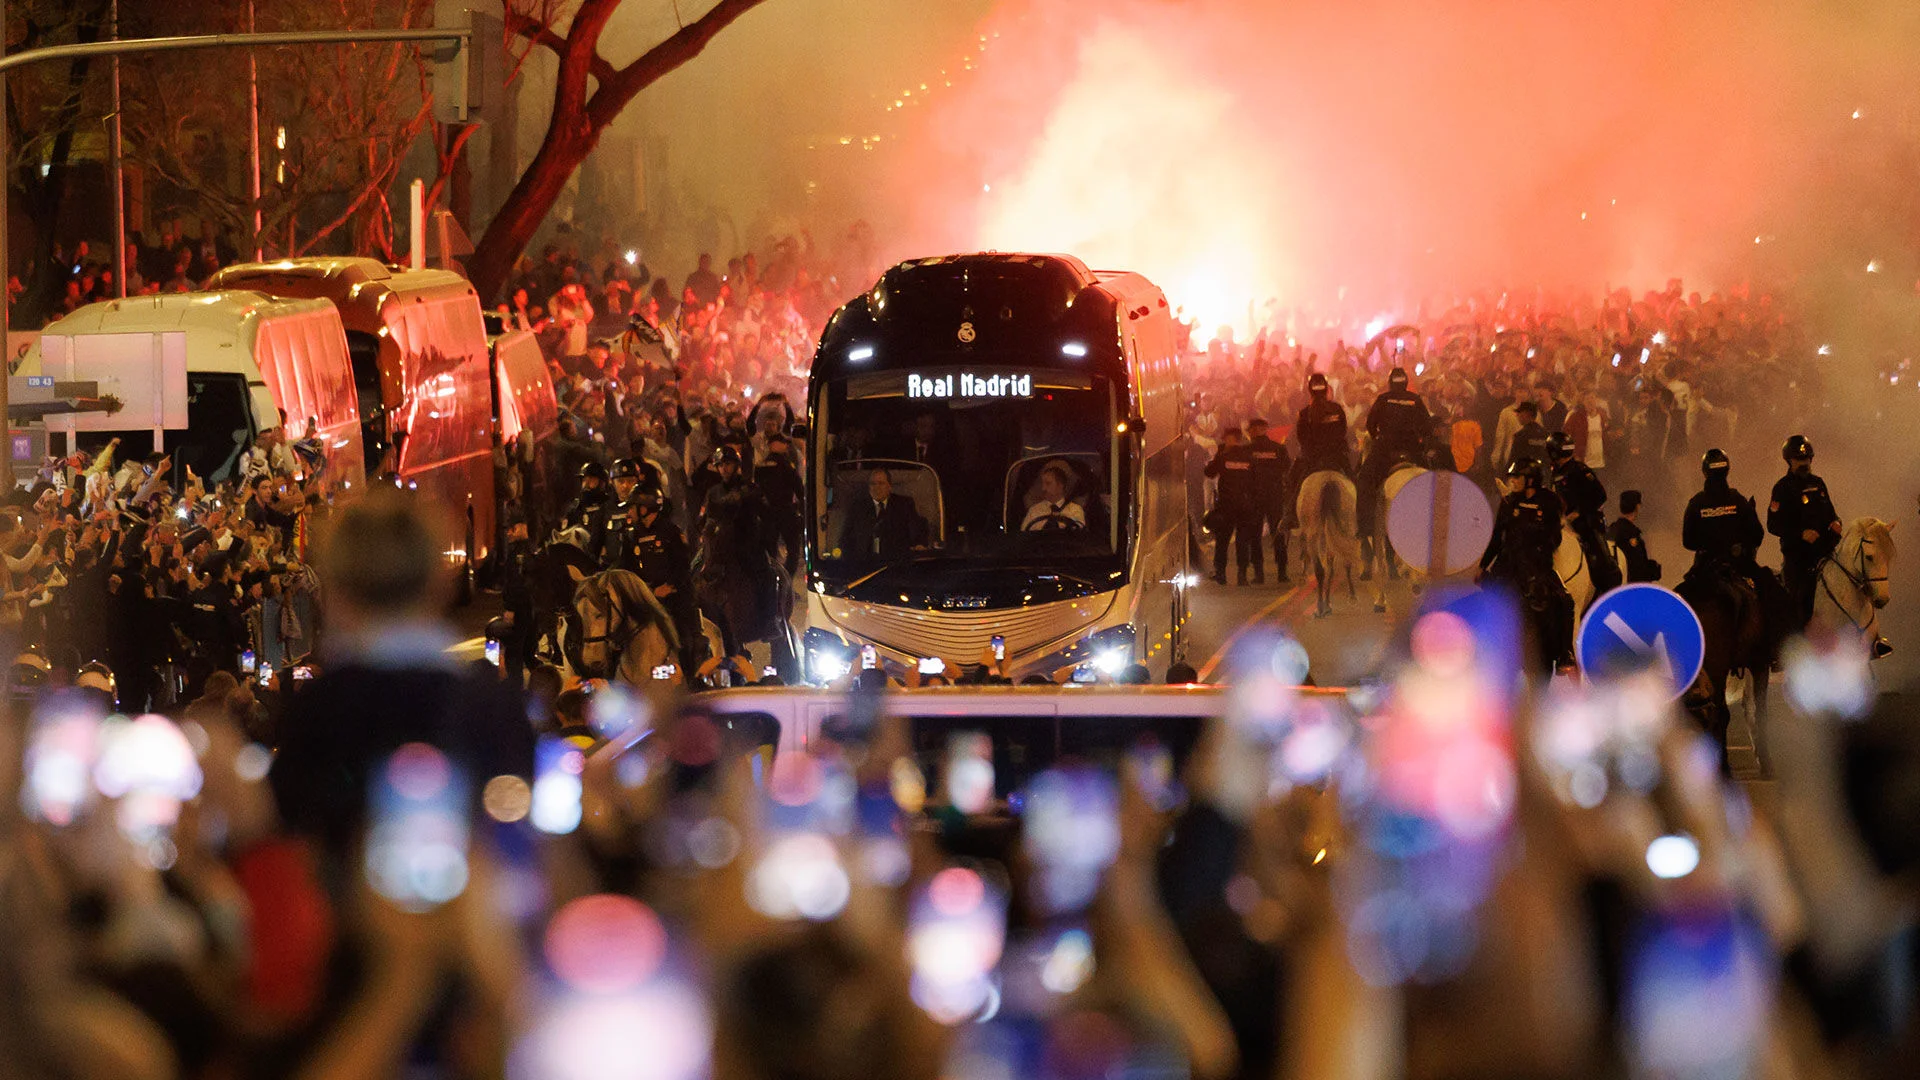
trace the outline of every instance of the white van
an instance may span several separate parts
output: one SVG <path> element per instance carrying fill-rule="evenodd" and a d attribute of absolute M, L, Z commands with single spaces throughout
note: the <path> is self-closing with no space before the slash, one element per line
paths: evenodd
<path fill-rule="evenodd" d="M 158 368 L 185 359 L 186 399 L 185 417 L 173 416 L 163 435 L 163 449 L 210 484 L 234 475 L 242 453 L 260 433 L 284 424 L 289 440 L 300 440 L 310 419 L 316 420 L 328 457 L 328 483 L 363 484 L 365 473 L 355 384 L 341 317 L 330 301 L 275 298 L 249 290 L 140 296 L 85 305 L 48 326 L 26 356 L 19 374 L 47 374 L 62 380 L 97 380 L 101 393 L 122 396 L 125 406 L 118 415 L 81 414 L 72 423 L 80 448 L 94 449 L 119 435 L 125 453 L 139 455 L 152 445 L 154 402 L 126 400 L 125 386 L 150 396 L 159 392 Z"/>

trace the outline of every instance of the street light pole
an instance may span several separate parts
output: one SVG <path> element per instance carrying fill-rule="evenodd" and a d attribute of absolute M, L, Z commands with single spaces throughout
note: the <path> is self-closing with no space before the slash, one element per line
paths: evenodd
<path fill-rule="evenodd" d="M 113 183 L 114 225 L 113 250 L 117 292 L 120 299 L 127 296 L 127 273 L 124 169 L 122 135 L 120 61 L 116 56 L 111 62 L 111 134 L 110 163 Z M 110 38 L 117 40 L 119 0 L 112 0 L 110 7 Z"/>

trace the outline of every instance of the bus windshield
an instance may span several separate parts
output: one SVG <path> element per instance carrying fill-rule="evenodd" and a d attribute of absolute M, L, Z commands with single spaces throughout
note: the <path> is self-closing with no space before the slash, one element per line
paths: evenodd
<path fill-rule="evenodd" d="M 1121 433 L 1125 407 L 1112 380 L 1082 372 L 943 368 L 923 373 L 888 371 L 853 375 L 825 384 L 815 408 L 820 431 L 813 512 L 815 571 L 824 585 L 843 587 L 895 566 L 928 584 L 957 570 L 1061 570 L 1112 588 L 1126 547 L 1127 440 Z"/>

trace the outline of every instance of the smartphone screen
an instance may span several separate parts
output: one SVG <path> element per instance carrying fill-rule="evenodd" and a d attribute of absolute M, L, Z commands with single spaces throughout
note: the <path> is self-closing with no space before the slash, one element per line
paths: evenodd
<path fill-rule="evenodd" d="M 502 659 L 501 643 L 496 639 L 488 639 L 485 644 L 485 660 L 497 668 L 501 667 Z"/>
<path fill-rule="evenodd" d="M 306 681 L 311 679 L 313 675 L 313 668 L 309 665 L 300 665 L 293 668 L 291 672 L 292 678 L 296 681 Z"/>
<path fill-rule="evenodd" d="M 1003 635 L 992 635 L 991 642 L 992 655 L 996 661 L 1005 661 L 1005 639 Z"/>
<path fill-rule="evenodd" d="M 652 678 L 659 681 L 670 680 L 676 677 L 677 671 L 677 666 L 671 663 L 667 663 L 655 666 L 652 671 Z"/>
<path fill-rule="evenodd" d="M 437 749 L 424 743 L 411 743 L 397 749 L 377 771 L 369 792 L 371 819 L 364 866 L 368 882 L 377 892 L 409 912 L 424 912 L 458 897 L 467 884 L 469 827 L 462 770 Z"/>
<path fill-rule="evenodd" d="M 585 760 L 584 751 L 570 739 L 543 736 L 536 746 L 534 781 L 532 787 L 529 821 L 540 831 L 553 835 L 568 834 L 577 828 L 582 818 L 583 775 Z"/>
<path fill-rule="evenodd" d="M 240 661 L 240 669 L 242 673 L 251 674 L 255 672 L 256 668 L 256 656 L 252 649 L 247 649 L 241 654 Z"/>
<path fill-rule="evenodd" d="M 983 732 L 956 732 L 949 738 L 945 773 L 948 802 L 964 814 L 979 814 L 987 809 L 995 794 L 995 770 L 993 762 L 991 737 Z"/>
<path fill-rule="evenodd" d="M 918 664 L 918 672 L 923 675 L 932 675 L 944 673 L 945 669 L 944 661 L 937 657 L 922 658 Z"/>
<path fill-rule="evenodd" d="M 267 687 L 271 686 L 273 671 L 273 666 L 269 663 L 263 662 L 258 665 L 257 681 L 259 685 L 263 687 Z"/>
<path fill-rule="evenodd" d="M 863 670 L 870 670 L 877 667 L 877 651 L 873 645 L 869 644 L 861 647 L 861 666 Z"/>

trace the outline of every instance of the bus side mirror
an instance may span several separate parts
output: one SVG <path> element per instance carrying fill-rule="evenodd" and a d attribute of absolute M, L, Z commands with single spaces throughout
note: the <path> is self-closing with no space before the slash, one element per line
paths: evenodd
<path fill-rule="evenodd" d="M 808 439 L 810 432 L 809 426 L 804 423 L 795 423 L 790 427 L 789 436 L 793 442 L 802 443 Z"/>
<path fill-rule="evenodd" d="M 1147 426 L 1143 416 L 1136 415 L 1126 421 L 1126 429 L 1135 435 L 1144 436 L 1147 430 Z"/>

